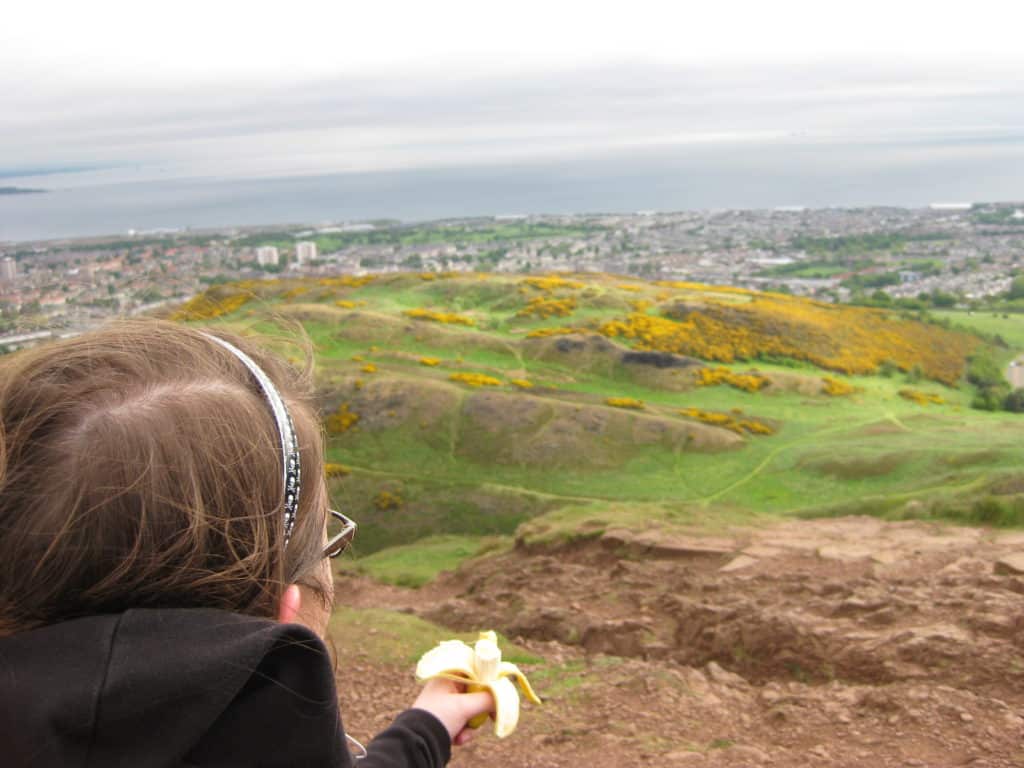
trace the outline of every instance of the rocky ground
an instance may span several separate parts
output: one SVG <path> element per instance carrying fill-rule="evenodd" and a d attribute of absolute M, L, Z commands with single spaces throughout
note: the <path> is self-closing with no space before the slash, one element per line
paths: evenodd
<path fill-rule="evenodd" d="M 1002 534 L 916 522 L 886 523 L 868 518 L 789 522 L 711 537 L 608 531 L 600 538 L 555 550 L 520 547 L 509 553 L 471 563 L 418 591 L 389 588 L 349 575 L 340 586 L 348 602 L 410 611 L 457 630 L 499 629 L 547 661 L 534 680 L 545 703 L 541 709 L 525 706 L 518 732 L 501 742 L 485 731 L 456 754 L 454 767 L 492 763 L 506 768 L 645 765 L 660 766 L 1024 766 L 1024 533 Z M 341 649 L 340 693 L 349 729 L 357 733 L 373 733 L 416 695 L 408 670 L 374 661 L 372 652 Z"/>

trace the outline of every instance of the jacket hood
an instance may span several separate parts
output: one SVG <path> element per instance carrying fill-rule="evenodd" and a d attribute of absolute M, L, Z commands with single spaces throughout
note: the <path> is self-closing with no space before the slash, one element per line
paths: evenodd
<path fill-rule="evenodd" d="M 337 705 L 332 665 L 323 643 L 307 628 L 214 610 L 181 610 L 131 610 L 121 614 L 81 618 L 0 639 L 0 737 L 4 766 L 60 766 L 64 768 L 123 765 L 139 768 L 192 765 L 349 766 Z"/>

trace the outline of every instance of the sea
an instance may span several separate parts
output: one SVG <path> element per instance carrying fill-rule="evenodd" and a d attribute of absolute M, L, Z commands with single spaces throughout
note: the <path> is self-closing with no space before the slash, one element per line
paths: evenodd
<path fill-rule="evenodd" d="M 941 139 L 936 140 L 804 143 L 797 141 L 651 148 L 505 164 L 269 177 L 224 178 L 197 173 L 190 178 L 109 181 L 110 174 L 91 170 L 49 179 L 46 175 L 3 179 L 0 185 L 47 189 L 43 194 L 0 195 L 0 244 L 78 237 L 292 224 L 314 226 L 382 219 L 411 222 L 471 216 L 739 209 L 893 206 L 914 208 L 936 203 L 1024 201 L 1024 135 L 997 140 Z"/>

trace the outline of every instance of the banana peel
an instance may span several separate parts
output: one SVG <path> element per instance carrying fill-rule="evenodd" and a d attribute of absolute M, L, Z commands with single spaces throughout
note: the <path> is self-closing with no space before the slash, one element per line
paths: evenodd
<path fill-rule="evenodd" d="M 527 699 L 536 704 L 541 704 L 540 698 L 536 695 L 526 677 L 515 664 L 502 661 L 495 631 L 479 632 L 478 640 L 472 648 L 461 640 L 443 641 L 422 656 L 417 665 L 416 676 L 421 683 L 434 678 L 446 679 L 465 684 L 469 692 L 489 691 L 495 700 L 495 734 L 503 739 L 514 731 L 518 722 L 520 706 L 519 693 L 516 689 L 516 684 Z M 490 715 L 486 713 L 471 719 L 469 727 L 479 728 Z"/>

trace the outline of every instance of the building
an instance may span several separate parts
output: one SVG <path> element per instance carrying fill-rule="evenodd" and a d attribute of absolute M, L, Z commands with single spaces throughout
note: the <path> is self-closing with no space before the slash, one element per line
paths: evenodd
<path fill-rule="evenodd" d="M 4 257 L 0 262 L 0 282 L 9 284 L 15 282 L 17 273 L 17 263 L 12 257 Z"/>
<path fill-rule="evenodd" d="M 312 262 L 318 260 L 318 252 L 316 242 L 303 241 L 296 244 L 296 264 L 301 266 Z"/>
<path fill-rule="evenodd" d="M 277 266 L 279 263 L 279 253 L 277 248 L 273 246 L 261 246 L 256 251 L 257 263 L 261 266 Z"/>

